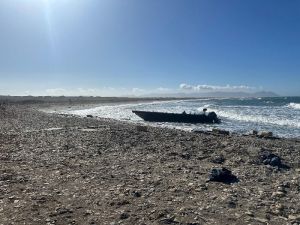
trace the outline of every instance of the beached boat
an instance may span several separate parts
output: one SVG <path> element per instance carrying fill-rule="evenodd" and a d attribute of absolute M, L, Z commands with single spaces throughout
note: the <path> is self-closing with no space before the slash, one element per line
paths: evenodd
<path fill-rule="evenodd" d="M 143 111 L 133 110 L 132 112 L 146 121 L 155 122 L 167 122 L 188 123 L 220 123 L 220 119 L 217 116 L 215 112 L 209 112 L 208 114 L 202 113 L 204 114 L 188 114 L 184 112 L 182 113 L 173 113 L 159 112 L 155 112 Z"/>

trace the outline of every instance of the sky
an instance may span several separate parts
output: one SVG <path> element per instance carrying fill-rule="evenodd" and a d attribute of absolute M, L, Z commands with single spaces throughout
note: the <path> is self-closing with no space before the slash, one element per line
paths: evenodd
<path fill-rule="evenodd" d="M 153 93 L 225 91 L 272 91 L 282 95 L 300 95 L 300 0 L 294 0 L 180 0 L 0 0 L 0 95 L 99 95 L 103 96 L 138 95 Z"/>

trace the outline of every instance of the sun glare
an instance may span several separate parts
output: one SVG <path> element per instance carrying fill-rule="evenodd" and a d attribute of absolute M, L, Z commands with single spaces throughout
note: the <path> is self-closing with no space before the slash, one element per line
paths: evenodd
<path fill-rule="evenodd" d="M 44 13 L 46 24 L 47 31 L 50 44 L 50 45 L 53 51 L 54 47 L 55 49 L 55 45 L 54 34 L 53 27 L 51 15 L 51 11 L 50 2 L 53 0 L 42 0 L 44 4 Z"/>

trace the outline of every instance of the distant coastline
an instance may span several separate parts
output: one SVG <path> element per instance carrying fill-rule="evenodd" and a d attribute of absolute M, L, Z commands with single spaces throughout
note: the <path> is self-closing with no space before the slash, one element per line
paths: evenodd
<path fill-rule="evenodd" d="M 70 105 L 83 104 L 99 104 L 110 103 L 108 104 L 116 103 L 135 102 L 162 101 L 177 100 L 181 100 L 189 99 L 191 98 L 186 98 L 164 97 L 104 97 L 82 96 L 10 96 L 0 95 L 0 103 L 30 104 L 53 104 L 57 105 L 64 104 Z"/>
<path fill-rule="evenodd" d="M 218 92 L 196 93 L 178 93 L 158 94 L 154 93 L 146 95 L 140 96 L 109 97 L 93 96 L 18 96 L 4 95 L 0 95 L 0 103 L 34 104 L 91 104 L 115 103 L 134 102 L 141 101 L 145 102 L 152 101 L 158 101 L 181 100 L 195 99 L 208 98 L 245 98 L 268 97 L 284 97 L 272 92 L 267 92 L 263 91 L 263 92 L 248 93 L 244 92 Z"/>

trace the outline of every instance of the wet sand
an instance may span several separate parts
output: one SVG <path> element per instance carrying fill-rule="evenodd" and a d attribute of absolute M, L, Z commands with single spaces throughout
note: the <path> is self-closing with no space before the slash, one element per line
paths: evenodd
<path fill-rule="evenodd" d="M 174 224 L 187 225 L 212 224 L 300 224 L 300 139 L 273 139 L 222 134 L 193 133 L 170 129 L 153 127 L 142 127 L 132 124 L 109 119 L 93 118 L 84 118 L 46 113 L 38 110 L 38 106 L 25 104 L 19 105 L 11 104 L 0 108 L 0 224 L 55 224 L 59 225 L 72 224 L 97 224 L 101 225 L 126 224 Z M 207 182 L 211 168 L 228 168 L 240 181 L 229 185 L 221 182 Z M 261 162 L 261 155 L 265 150 L 278 155 L 289 169 L 265 164 Z"/>

